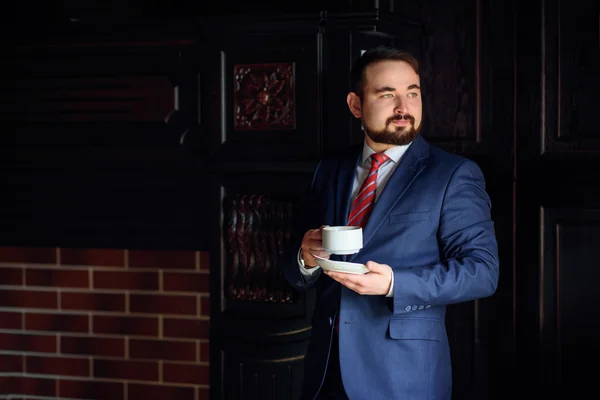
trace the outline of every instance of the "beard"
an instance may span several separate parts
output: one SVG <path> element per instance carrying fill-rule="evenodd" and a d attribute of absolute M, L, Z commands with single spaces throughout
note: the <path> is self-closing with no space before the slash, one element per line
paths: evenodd
<path fill-rule="evenodd" d="M 363 122 L 363 128 L 368 137 L 376 143 L 400 146 L 409 144 L 418 136 L 421 126 L 415 128 L 415 118 L 412 116 L 407 114 L 405 115 L 396 115 L 387 119 L 384 128 L 380 130 L 376 130 L 372 129 Z M 410 125 L 402 127 L 397 127 L 392 131 L 388 130 L 388 128 L 393 121 L 402 119 L 409 120 Z"/>

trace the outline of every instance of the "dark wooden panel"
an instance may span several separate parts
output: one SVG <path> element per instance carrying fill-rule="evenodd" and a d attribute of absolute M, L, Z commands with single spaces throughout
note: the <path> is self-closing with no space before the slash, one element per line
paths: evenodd
<path fill-rule="evenodd" d="M 212 388 L 223 387 L 223 397 L 215 389 L 213 397 L 230 399 L 297 398 L 302 378 L 303 358 L 310 334 L 312 314 L 315 302 L 315 291 L 299 292 L 292 289 L 282 275 L 282 261 L 270 252 L 278 252 L 288 243 L 290 226 L 309 186 L 314 166 L 297 167 L 291 170 L 283 164 L 258 165 L 248 163 L 217 166 L 219 170 L 214 181 L 218 186 L 219 199 L 217 215 L 223 216 L 215 223 L 220 223 L 218 241 L 213 243 L 214 251 L 211 255 L 211 265 L 218 265 L 211 272 L 211 317 L 211 355 L 223 354 L 223 358 L 211 356 L 211 367 L 214 372 Z M 252 216 L 252 224 L 241 224 L 242 209 L 239 204 L 243 198 L 245 208 L 253 210 L 252 214 L 246 213 L 246 217 Z M 263 283 L 265 270 L 274 280 Z M 260 238 L 270 240 L 265 245 L 270 250 L 264 251 Z M 247 235 L 237 236 L 241 228 L 247 231 Z M 235 213 L 235 232 L 231 232 Z M 245 171 L 240 172 L 240 165 L 246 165 Z M 269 265 L 264 264 L 266 255 L 269 259 Z M 236 290 L 229 290 L 232 283 Z M 257 204 L 260 196 L 262 205 Z"/>
<path fill-rule="evenodd" d="M 316 20 L 313 27 L 298 28 L 307 31 L 295 33 L 274 28 L 266 32 L 231 32 L 227 33 L 222 40 L 210 45 L 206 53 L 209 57 L 205 75 L 207 132 L 210 136 L 210 153 L 215 162 L 236 161 L 290 160 L 314 158 L 319 151 L 319 139 L 321 132 L 320 68 L 321 58 L 321 37 L 316 28 Z M 241 78 L 240 73 L 248 74 Z"/>
<path fill-rule="evenodd" d="M 600 77 L 597 73 L 600 69 L 600 9 L 597 1 L 591 0 L 578 1 L 575 8 L 571 2 L 557 0 L 546 0 L 544 4 L 543 12 L 544 22 L 542 58 L 542 102 L 546 104 L 543 116 L 540 148 L 542 153 L 592 152 L 600 154 L 600 121 L 597 117 L 597 112 L 600 102 L 597 98 L 597 94 L 600 90 Z"/>
<path fill-rule="evenodd" d="M 476 153 L 484 150 L 489 134 L 488 126 L 483 126 L 482 114 L 483 102 L 486 98 L 482 86 L 487 76 L 487 70 L 491 67 L 484 56 L 488 43 L 484 28 L 488 26 L 490 21 L 482 19 L 482 13 L 489 2 L 482 0 L 466 2 L 462 1 L 446 2 L 425 2 L 416 7 L 423 28 L 420 44 L 420 55 L 422 67 L 421 81 L 423 90 L 424 134 L 433 142 L 438 143 L 453 152 L 468 153 Z"/>
<path fill-rule="evenodd" d="M 245 329 L 253 330 L 258 336 L 274 329 L 295 329 L 307 327 L 314 303 L 314 294 L 309 295 L 293 290 L 283 276 L 281 255 L 288 243 L 294 219 L 309 185 L 312 173 L 310 171 L 291 173 L 257 171 L 253 172 L 229 174 L 220 173 L 221 213 L 222 217 L 220 270 L 223 277 L 222 296 L 223 302 L 221 306 L 224 319 L 230 319 L 233 324 L 238 315 L 253 316 L 267 319 L 259 326 L 239 326 L 237 331 Z M 289 324 L 292 319 L 298 320 L 296 324 Z"/>
<path fill-rule="evenodd" d="M 600 310 L 592 305 L 597 302 L 597 283 L 600 279 L 600 272 L 597 267 L 600 256 L 600 209 L 551 209 L 542 208 L 542 225 L 540 242 L 542 258 L 539 266 L 540 284 L 539 324 L 540 344 L 540 385 L 551 393 L 571 394 L 575 391 L 585 392 L 594 388 L 596 375 L 594 370 L 587 367 L 600 357 L 600 346 L 597 340 L 597 336 L 600 329 Z"/>
<path fill-rule="evenodd" d="M 71 156 L 76 156 L 74 149 L 84 150 L 94 148 L 142 147 L 165 146 L 175 148 L 195 134 L 198 127 L 198 72 L 193 41 L 151 42 L 79 42 L 62 40 L 43 45 L 20 46 L 9 52 L 0 81 L 0 125 L 3 131 L 2 143 L 19 148 L 50 146 Z"/>
<path fill-rule="evenodd" d="M 242 348 L 225 346 L 225 350 L 222 352 L 224 361 L 224 374 L 227 378 L 227 383 L 223 389 L 223 399 L 234 400 L 242 399 L 255 400 L 294 400 L 300 398 L 303 375 L 303 363 L 306 350 L 306 343 L 264 347 L 259 345 L 255 347 L 253 351 L 248 351 L 248 347 Z"/>
<path fill-rule="evenodd" d="M 65 78 L 58 77 L 53 79 L 34 78 L 30 77 L 14 77 L 0 81 L 0 92 L 12 94 L 6 99 L 0 99 L 5 105 L 0 114 L 2 120 L 25 122 L 120 122 L 134 121 L 143 122 L 165 122 L 176 107 L 176 90 L 166 76 L 101 77 Z"/>
<path fill-rule="evenodd" d="M 516 61 L 518 74 L 517 85 L 517 138 L 516 257 L 517 380 L 525 387 L 523 393 L 543 397 L 585 398 L 581 392 L 592 387 L 594 378 L 582 367 L 589 357 L 598 358 L 598 347 L 589 336 L 598 331 L 598 317 L 594 307 L 589 306 L 594 300 L 599 231 L 600 186 L 593 172 L 598 164 L 600 127 L 596 115 L 598 82 L 597 71 L 600 64 L 598 5 L 596 1 L 583 0 L 574 3 L 561 0 L 547 0 L 542 2 L 518 3 L 516 11 L 517 26 Z"/>

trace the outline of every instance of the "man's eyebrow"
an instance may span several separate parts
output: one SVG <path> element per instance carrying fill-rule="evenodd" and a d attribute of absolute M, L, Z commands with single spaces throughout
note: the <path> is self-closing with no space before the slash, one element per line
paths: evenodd
<path fill-rule="evenodd" d="M 384 87 L 375 88 L 375 93 L 390 92 L 396 91 L 396 89 L 392 87 L 388 86 L 382 86 Z"/>
<path fill-rule="evenodd" d="M 419 90 L 421 89 L 419 85 L 417 84 L 413 84 L 409 86 L 408 89 L 408 90 L 415 89 L 419 89 Z"/>

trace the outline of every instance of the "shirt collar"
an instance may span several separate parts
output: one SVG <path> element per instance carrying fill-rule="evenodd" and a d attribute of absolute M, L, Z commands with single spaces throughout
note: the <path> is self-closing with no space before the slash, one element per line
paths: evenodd
<path fill-rule="evenodd" d="M 412 142 L 406 145 L 394 146 L 390 148 L 384 152 L 394 163 L 398 163 L 403 155 L 412 143 Z M 361 164 L 368 163 L 370 165 L 369 157 L 376 152 L 371 148 L 370 148 L 365 139 L 363 146 Z"/>

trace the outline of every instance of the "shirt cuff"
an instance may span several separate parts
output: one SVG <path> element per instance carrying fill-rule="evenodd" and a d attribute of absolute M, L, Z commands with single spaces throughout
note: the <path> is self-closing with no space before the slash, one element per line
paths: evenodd
<path fill-rule="evenodd" d="M 386 297 L 393 297 L 394 295 L 394 273 L 392 273 L 392 277 L 391 282 L 390 289 Z"/>
<path fill-rule="evenodd" d="M 301 248 L 298 252 L 297 259 L 300 271 L 303 275 L 307 276 L 311 276 L 317 271 L 318 267 L 318 266 L 308 269 L 302 265 L 300 257 L 302 249 L 301 251 Z"/>

